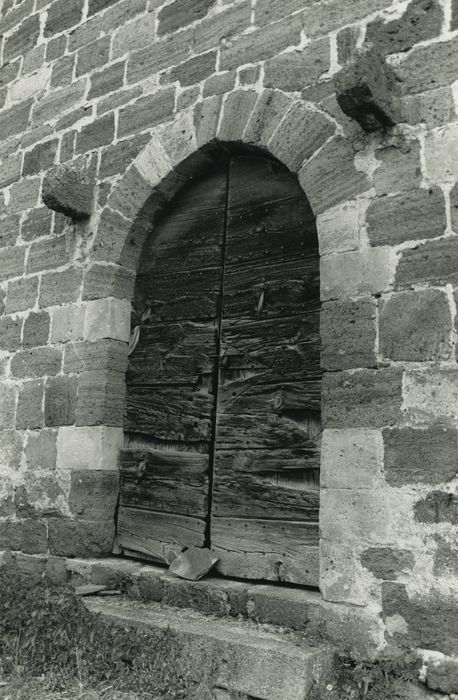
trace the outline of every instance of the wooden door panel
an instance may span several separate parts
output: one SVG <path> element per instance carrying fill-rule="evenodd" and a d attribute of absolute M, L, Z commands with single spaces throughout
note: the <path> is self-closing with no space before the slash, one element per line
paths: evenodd
<path fill-rule="evenodd" d="M 245 415 L 241 418 L 238 414 L 218 414 L 217 422 L 218 450 L 257 450 L 280 451 L 290 448 L 312 450 L 314 455 L 317 448 L 316 442 L 310 439 L 310 422 L 314 419 L 307 415 L 302 421 L 294 420 L 288 416 L 279 416 L 273 413 L 265 414 L 259 414 Z M 319 413 L 318 418 L 314 422 L 319 422 Z"/>
<path fill-rule="evenodd" d="M 261 319 L 310 312 L 311 304 L 316 303 L 316 287 L 319 276 L 319 267 L 316 256 L 308 257 L 295 257 L 285 261 L 277 261 L 258 266 L 242 266 L 235 265 L 227 266 L 225 274 L 225 289 L 223 305 L 224 319 Z"/>
<path fill-rule="evenodd" d="M 309 205 L 292 175 L 265 161 L 248 157 L 232 158 L 230 168 L 221 332 L 221 360 L 218 396 L 212 503 L 211 541 L 220 558 L 217 566 L 222 573 L 245 578 L 261 578 L 316 585 L 318 580 L 317 561 L 319 492 L 317 471 L 319 447 L 321 392 L 319 321 L 319 270 L 316 234 Z"/>
<path fill-rule="evenodd" d="M 120 461 L 121 495 L 120 504 L 124 506 L 145 508 L 151 510 L 185 515 L 198 516 L 203 519 L 207 518 L 208 502 L 208 455 L 186 451 L 158 450 L 151 449 L 147 451 L 132 449 L 121 450 Z"/>
<path fill-rule="evenodd" d="M 181 272 L 176 272 L 172 270 L 166 274 L 158 274 L 153 271 L 139 274 L 139 282 L 142 287 L 143 300 L 140 305 L 142 309 L 142 314 L 144 322 L 183 321 L 199 321 L 216 318 L 221 285 L 221 268 L 207 268 L 196 270 L 185 270 Z"/>
<path fill-rule="evenodd" d="M 205 542 L 206 520 L 182 515 L 121 506 L 118 513 L 117 543 L 121 548 L 138 553 L 163 562 L 171 563 L 172 559 L 189 546 L 203 547 Z"/>
<path fill-rule="evenodd" d="M 227 193 L 227 162 L 222 160 L 201 176 L 189 181 L 172 201 L 161 219 L 154 227 L 143 251 L 141 267 L 137 276 L 134 303 L 133 325 L 141 327 L 138 342 L 131 355 L 127 375 L 127 399 L 124 425 L 130 450 L 122 451 L 118 544 L 126 550 L 167 563 L 187 546 L 204 546 L 208 517 L 210 444 L 214 414 L 214 379 L 216 375 L 218 311 L 222 285 L 221 269 Z"/>
<path fill-rule="evenodd" d="M 220 573 L 229 576 L 299 583 L 306 585 L 317 585 L 319 570 L 319 561 L 318 552 L 319 536 L 318 523 L 299 522 L 276 520 L 264 520 L 253 518 L 221 518 L 215 517 L 212 521 L 212 548 L 220 558 L 217 567 Z"/>
<path fill-rule="evenodd" d="M 217 331 L 215 323 L 179 322 L 181 323 L 159 323 L 142 326 L 138 343 L 130 358 L 127 379 L 129 386 L 143 386 L 170 385 L 174 386 L 187 385 L 213 390 L 213 378 L 217 348 Z"/>
<path fill-rule="evenodd" d="M 177 387 L 153 387 L 149 386 L 143 387 L 133 386 L 129 388 L 126 404 L 125 429 L 129 432 L 145 433 L 158 441 L 183 442 L 209 441 L 211 434 L 211 416 L 213 408 L 213 397 L 194 388 L 185 386 Z"/>

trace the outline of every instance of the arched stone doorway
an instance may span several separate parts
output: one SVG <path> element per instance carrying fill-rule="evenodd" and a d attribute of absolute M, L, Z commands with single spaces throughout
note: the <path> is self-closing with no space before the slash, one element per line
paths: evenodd
<path fill-rule="evenodd" d="M 146 239 L 140 259 L 133 304 L 132 349 L 127 376 L 126 447 L 122 452 L 118 544 L 124 551 L 166 562 L 188 546 L 209 547 L 219 556 L 218 568 L 222 574 L 252 579 L 286 581 L 306 585 L 318 585 L 318 543 L 320 410 L 319 263 L 315 218 L 296 176 L 280 163 L 259 151 L 218 145 L 205 149 L 205 167 L 195 172 L 163 210 Z"/>

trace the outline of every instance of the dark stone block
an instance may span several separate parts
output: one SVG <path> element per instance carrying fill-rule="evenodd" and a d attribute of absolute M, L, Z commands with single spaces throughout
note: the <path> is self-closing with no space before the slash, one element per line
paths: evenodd
<path fill-rule="evenodd" d="M 79 23 L 82 17 L 84 5 L 84 0 L 57 0 L 48 8 L 47 15 L 47 19 L 44 31 L 45 38 L 64 31 L 74 26 Z"/>
<path fill-rule="evenodd" d="M 71 83 L 73 78 L 73 72 L 75 61 L 75 54 L 71 54 L 63 57 L 54 63 L 52 70 L 51 83 L 51 88 L 63 87 Z"/>
<path fill-rule="evenodd" d="M 35 273 L 54 268 L 60 267 L 70 262 L 71 256 L 71 251 L 68 245 L 67 237 L 63 235 L 58 237 L 37 241 L 32 244 L 27 261 L 27 273 Z"/>
<path fill-rule="evenodd" d="M 64 359 L 64 372 L 71 373 L 78 373 L 84 371 L 102 370 L 107 369 L 111 371 L 124 373 L 127 368 L 127 360 L 128 344 L 123 342 L 109 339 L 104 339 L 93 342 L 73 342 L 66 345 Z"/>
<path fill-rule="evenodd" d="M 6 39 L 3 54 L 3 61 L 6 63 L 19 56 L 22 56 L 35 47 L 40 31 L 40 18 L 38 13 L 24 20 L 17 30 Z"/>
<path fill-rule="evenodd" d="M 32 380 L 24 383 L 19 393 L 16 417 L 16 429 L 28 429 L 33 430 L 42 427 L 44 422 L 43 409 L 43 404 L 44 384 L 43 380 Z"/>
<path fill-rule="evenodd" d="M 118 174 L 124 173 L 126 169 L 139 154 L 143 148 L 147 144 L 150 139 L 150 134 L 140 134 L 128 139 L 125 139 L 114 145 L 110 145 L 102 151 L 101 162 L 99 176 L 102 179 Z"/>
<path fill-rule="evenodd" d="M 59 556 L 82 557 L 101 556 L 111 554 L 115 533 L 113 519 L 100 521 L 89 521 L 52 518 L 48 520 L 49 544 L 50 553 Z"/>
<path fill-rule="evenodd" d="M 418 522 L 427 523 L 450 523 L 453 525 L 458 525 L 458 497 L 452 493 L 443 491 L 434 491 L 416 503 L 414 508 L 415 518 Z"/>
<path fill-rule="evenodd" d="M 414 428 L 408 427 L 383 431 L 385 458 L 384 472 L 387 483 L 391 486 L 397 486 L 420 483 L 431 484 L 445 483 L 453 479 L 458 469 L 456 456 L 458 452 L 458 431 L 453 429 L 439 426 L 434 426 L 427 429 Z"/>
<path fill-rule="evenodd" d="M 375 352 L 376 330 L 376 305 L 374 300 L 365 298 L 355 301 L 334 301 L 323 304 L 321 310 L 320 326 L 321 346 L 321 366 L 327 370 L 333 370 L 369 367 L 375 367 L 377 363 Z"/>
<path fill-rule="evenodd" d="M 176 1 L 164 7 L 159 13 L 158 17 L 159 21 L 158 30 L 159 35 L 173 32 L 194 22 L 205 17 L 211 7 L 216 4 L 216 0 L 174 0 Z"/>
<path fill-rule="evenodd" d="M 22 545 L 22 529 L 21 524 L 16 522 L 0 521 L 0 551 L 15 550 L 20 550 Z"/>
<path fill-rule="evenodd" d="M 110 113 L 83 127 L 77 135 L 76 146 L 76 153 L 86 153 L 106 145 L 111 144 L 114 139 L 115 127 L 113 114 Z"/>
<path fill-rule="evenodd" d="M 348 372 L 324 373 L 322 387 L 322 416 L 324 426 L 329 428 L 360 427 L 381 427 L 395 424 L 401 418 L 402 392 L 402 382 L 403 370 L 399 368 L 389 368 L 376 370 L 366 369 L 354 372 Z"/>
<path fill-rule="evenodd" d="M 50 326 L 50 318 L 48 313 L 44 312 L 33 312 L 24 320 L 23 341 L 23 347 L 30 347 L 43 346 L 48 342 Z"/>
<path fill-rule="evenodd" d="M 414 47 L 400 63 L 393 68 L 398 84 L 401 94 L 413 94 L 426 92 L 442 86 L 452 84 L 456 79 L 456 66 L 458 62 L 458 39 L 456 36 L 447 41 L 442 41 Z"/>
<path fill-rule="evenodd" d="M 57 449 L 56 445 L 57 441 L 57 430 L 46 429 L 35 432 L 29 434 L 25 453 L 27 470 L 46 470 L 50 471 L 54 470 L 56 465 Z"/>
<path fill-rule="evenodd" d="M 338 61 L 340 65 L 347 63 L 351 58 L 355 51 L 360 32 L 360 26 L 350 26 L 345 28 L 338 32 L 337 37 L 337 51 Z"/>
<path fill-rule="evenodd" d="M 379 333 L 380 349 L 383 357 L 395 361 L 422 361 L 445 360 L 450 358 L 452 350 L 452 322 L 451 313 L 447 296 L 442 291 L 431 289 L 422 291 L 408 291 L 395 294 L 381 305 L 379 321 Z"/>
<path fill-rule="evenodd" d="M 410 649 L 417 647 L 425 649 L 439 651 L 448 655 L 455 655 L 458 644 L 458 605 L 455 597 L 449 597 L 433 591 L 421 598 L 409 599 L 406 590 L 405 585 L 391 582 L 383 582 L 382 587 L 382 605 L 384 617 L 398 615 L 402 617 L 407 622 L 408 628 L 407 632 L 399 636 L 399 641 Z"/>
<path fill-rule="evenodd" d="M 376 578 L 387 580 L 394 580 L 399 575 L 413 568 L 415 561 L 413 553 L 407 550 L 382 547 L 373 547 L 362 552 L 361 557 L 361 562 L 364 567 L 373 573 Z"/>
<path fill-rule="evenodd" d="M 192 85 L 200 82 L 210 75 L 215 71 L 217 52 L 211 51 L 194 57 L 172 69 L 170 75 L 172 81 L 178 80 L 182 86 Z"/>
<path fill-rule="evenodd" d="M 438 0 L 412 0 L 401 17 L 391 21 L 385 22 L 381 19 L 376 20 L 368 25 L 366 33 L 366 41 L 373 45 L 383 54 L 397 53 L 407 51 L 420 42 L 437 36 L 441 31 L 443 19 L 443 12 Z"/>
<path fill-rule="evenodd" d="M 44 410 L 45 414 L 45 426 L 60 426 L 73 424 L 75 420 L 78 381 L 76 377 L 66 375 L 62 376 L 50 378 L 46 381 Z"/>
<path fill-rule="evenodd" d="M 264 86 L 287 91 L 298 91 L 309 85 L 317 82 L 320 76 L 328 71 L 330 66 L 330 45 L 329 38 L 324 38 L 313 42 L 305 48 L 281 54 L 266 61 Z"/>
<path fill-rule="evenodd" d="M 52 376 L 60 373 L 62 362 L 62 350 L 52 347 L 40 347 L 18 352 L 13 358 L 11 364 L 11 370 L 12 376 L 20 378 L 31 377 L 40 377 L 46 375 Z"/>
<path fill-rule="evenodd" d="M 99 471 L 86 470 L 82 471 L 72 471 L 71 476 L 71 481 L 69 497 L 69 507 L 75 516 L 86 519 L 108 520 L 114 516 L 119 490 L 119 473 L 115 471 Z"/>
<path fill-rule="evenodd" d="M 84 47 L 79 50 L 77 55 L 76 74 L 77 77 L 91 72 L 109 62 L 111 36 L 107 36 L 99 39 Z"/>
<path fill-rule="evenodd" d="M 87 100 L 90 100 L 110 92 L 112 92 L 122 87 L 124 75 L 125 61 L 121 61 L 91 75 L 91 85 Z"/>
<path fill-rule="evenodd" d="M 419 245 L 412 249 L 407 249 L 403 251 L 396 270 L 395 281 L 395 289 L 401 289 L 420 283 L 433 285 L 458 284 L 458 267 L 456 263 L 458 256 L 458 237 L 448 237 L 440 240 L 427 242 Z"/>
<path fill-rule="evenodd" d="M 94 190 L 95 184 L 93 179 L 87 170 L 71 164 L 57 165 L 47 173 L 43 181 L 42 194 L 43 201 L 47 207 L 75 220 L 79 220 L 89 217 L 92 213 L 94 201 Z"/>
<path fill-rule="evenodd" d="M 6 141 L 11 136 L 25 132 L 27 129 L 32 106 L 32 101 L 25 101 L 7 110 L 3 110 L 0 116 L 0 142 Z"/>
<path fill-rule="evenodd" d="M 54 163 L 57 150 L 58 142 L 57 140 L 51 140 L 46 142 L 38 144 L 36 147 L 26 153 L 24 157 L 23 172 L 23 176 L 36 174 L 51 167 Z"/>
<path fill-rule="evenodd" d="M 76 417 L 76 425 L 83 426 L 97 425 L 122 426 L 123 422 L 125 397 L 125 377 L 123 373 L 110 371 L 94 370 L 83 372 L 80 376 Z"/>
<path fill-rule="evenodd" d="M 0 281 L 2 281 L 12 277 L 18 277 L 22 275 L 24 271 L 25 253 L 25 247 L 8 247 L 2 249 L 0 253 L 2 263 L 0 270 Z"/>
<path fill-rule="evenodd" d="M 24 278 L 10 282 L 8 284 L 5 308 L 6 313 L 13 313 L 17 311 L 22 311 L 34 307 L 35 304 L 38 297 L 38 276 L 33 277 Z"/>
<path fill-rule="evenodd" d="M 52 212 L 46 207 L 39 207 L 30 212 L 22 223 L 21 232 L 21 236 L 24 241 L 31 241 L 37 238 L 50 235 L 52 228 Z"/>
<path fill-rule="evenodd" d="M 20 215 L 14 215 L 5 218 L 1 221 L 0 238 L 0 247 L 14 247 L 20 230 Z"/>
<path fill-rule="evenodd" d="M 88 11 L 88 17 L 107 8 L 119 1 L 117 0 L 89 0 Z"/>
<path fill-rule="evenodd" d="M 393 245 L 410 240 L 418 240 L 438 237 L 444 234 L 446 226 L 446 214 L 444 197 L 442 192 L 438 187 L 428 189 L 417 189 L 390 197 L 383 197 L 373 200 L 368 209 L 367 213 L 368 235 L 372 245 Z"/>
<path fill-rule="evenodd" d="M 353 58 L 334 78 L 337 100 L 343 112 L 360 123 L 363 129 L 369 132 L 395 125 L 400 121 L 399 107 L 396 98 L 396 81 L 393 71 L 385 62 L 380 53 L 371 48 L 356 50 Z"/>
<path fill-rule="evenodd" d="M 22 522 L 22 543 L 21 548 L 24 553 L 33 554 L 45 554 L 48 548 L 46 523 L 44 520 L 34 519 L 28 519 Z"/>
<path fill-rule="evenodd" d="M 440 535 L 436 535 L 435 537 L 437 544 L 434 560 L 434 574 L 437 576 L 454 577 L 458 577 L 458 560 L 456 548 L 453 544 Z M 451 539 L 452 541 L 453 536 L 452 534 Z"/>
<path fill-rule="evenodd" d="M 131 300 L 133 296 L 135 277 L 133 272 L 119 266 L 106 266 L 94 263 L 85 274 L 83 292 L 83 300 L 88 300 L 101 299 L 107 297 L 112 297 Z"/>
<path fill-rule="evenodd" d="M 19 349 L 21 345 L 22 318 L 15 318 L 8 316 L 0 319 L 0 350 L 2 351 L 13 352 Z"/>
<path fill-rule="evenodd" d="M 120 111 L 118 127 L 118 137 L 121 138 L 126 135 L 137 133 L 165 121 L 173 115 L 175 104 L 175 88 L 170 88 L 159 91 L 155 94 L 146 96 L 141 98 L 131 105 L 126 107 Z"/>
<path fill-rule="evenodd" d="M 79 297 L 83 276 L 83 272 L 81 268 L 73 267 L 61 272 L 49 273 L 43 275 L 40 290 L 39 304 L 41 308 L 55 305 L 75 302 Z"/>

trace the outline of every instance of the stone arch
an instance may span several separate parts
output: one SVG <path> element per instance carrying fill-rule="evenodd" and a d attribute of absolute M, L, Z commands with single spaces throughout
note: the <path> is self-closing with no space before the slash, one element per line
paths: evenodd
<path fill-rule="evenodd" d="M 354 153 L 351 144 L 340 134 L 341 128 L 334 120 L 311 103 L 289 96 L 278 90 L 265 89 L 260 92 L 239 89 L 227 95 L 206 98 L 188 110 L 178 113 L 174 121 L 158 125 L 154 130 L 150 140 L 114 187 L 101 214 L 89 261 L 114 264 L 135 271 L 145 236 L 165 202 L 172 198 L 183 182 L 199 168 L 205 166 L 206 150 L 213 143 L 237 143 L 265 151 L 295 172 L 316 217 L 330 207 L 370 187 L 365 175 L 354 167 Z"/>

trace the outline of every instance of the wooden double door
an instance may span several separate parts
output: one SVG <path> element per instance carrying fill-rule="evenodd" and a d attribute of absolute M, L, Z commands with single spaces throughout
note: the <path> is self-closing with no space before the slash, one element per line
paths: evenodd
<path fill-rule="evenodd" d="M 203 174 L 184 185 L 153 229 L 145 247 L 137 279 L 134 306 L 133 346 L 127 376 L 126 447 L 121 454 L 121 482 L 118 518 L 118 544 L 126 553 L 170 563 L 177 554 L 189 546 L 210 547 L 219 558 L 217 569 L 228 576 L 318 585 L 319 442 L 320 438 L 319 271 L 316 229 L 313 214 L 296 178 L 278 162 L 258 155 L 232 155 L 220 151 Z"/>

